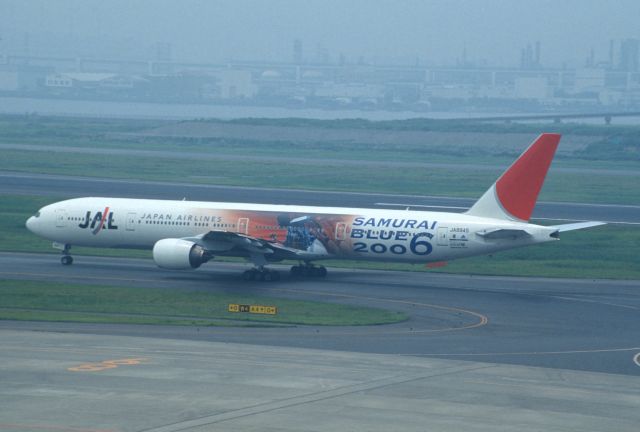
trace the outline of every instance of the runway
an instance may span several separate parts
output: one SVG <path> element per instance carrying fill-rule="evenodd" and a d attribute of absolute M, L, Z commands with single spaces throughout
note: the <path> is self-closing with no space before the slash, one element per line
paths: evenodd
<path fill-rule="evenodd" d="M 109 196 L 156 199 L 183 199 L 194 200 L 306 205 L 369 208 L 405 208 L 453 211 L 465 211 L 475 202 L 476 198 L 467 198 L 346 192 L 309 191 L 304 190 L 222 186 L 188 183 L 157 182 L 137 180 L 124 180 L 56 175 L 35 174 L 0 171 L 0 194 L 20 194 L 50 196 L 58 198 L 67 198 L 87 196 Z M 542 221 L 546 219 L 572 221 L 591 220 L 622 224 L 640 225 L 640 205 L 628 205 L 547 202 L 537 202 L 533 215 L 534 220 Z"/>
<path fill-rule="evenodd" d="M 69 282 L 178 290 L 230 291 L 279 298 L 301 299 L 374 306 L 409 313 L 409 321 L 387 326 L 254 328 L 192 327 L 0 321 L 0 407 L 0 431 L 101 432 L 134 431 L 156 432 L 237 430 L 246 431 L 425 431 L 425 425 L 440 431 L 505 431 L 520 428 L 534 430 L 604 430 L 635 431 L 640 420 L 640 346 L 637 329 L 640 306 L 640 281 L 561 280 L 333 269 L 326 280 L 297 280 L 286 277 L 276 283 L 245 282 L 240 278 L 241 264 L 214 263 L 194 272 L 172 272 L 159 269 L 149 260 L 77 256 L 75 265 L 63 268 L 55 255 L 0 253 L 0 278 Z"/>

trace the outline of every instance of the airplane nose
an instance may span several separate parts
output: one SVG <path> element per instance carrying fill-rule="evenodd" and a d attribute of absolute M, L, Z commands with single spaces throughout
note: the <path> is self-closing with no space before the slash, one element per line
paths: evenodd
<path fill-rule="evenodd" d="M 34 232 L 35 220 L 36 218 L 32 216 L 28 218 L 25 224 L 27 229 L 32 232 Z"/>

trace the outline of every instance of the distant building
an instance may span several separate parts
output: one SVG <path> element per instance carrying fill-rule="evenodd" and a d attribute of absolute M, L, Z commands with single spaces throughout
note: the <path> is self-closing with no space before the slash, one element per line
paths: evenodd
<path fill-rule="evenodd" d="M 540 58 L 541 54 L 541 45 L 538 40 L 535 44 L 535 48 L 533 48 L 531 44 L 527 44 L 527 46 L 521 50 L 521 56 L 520 63 L 521 69 L 537 69 L 541 68 Z"/>
<path fill-rule="evenodd" d="M 32 92 L 38 90 L 44 80 L 46 75 L 51 71 L 51 68 L 39 66 L 25 65 L 0 64 L 0 91 L 19 92 Z"/>
<path fill-rule="evenodd" d="M 226 100 L 241 99 L 251 99 L 257 94 L 257 87 L 253 82 L 251 72 L 233 69 L 229 70 L 221 70 L 210 73 L 212 81 L 206 84 L 203 89 L 203 98 L 211 100 L 220 99 Z"/>
<path fill-rule="evenodd" d="M 379 85 L 371 84 L 340 84 L 326 83 L 316 89 L 314 95 L 315 97 L 339 101 L 372 101 L 381 100 L 385 94 L 384 87 Z"/>
<path fill-rule="evenodd" d="M 639 39 L 626 39 L 621 42 L 620 51 L 619 69 L 624 71 L 633 72 L 637 72 L 639 69 L 640 43 Z"/>
<path fill-rule="evenodd" d="M 549 98 L 552 92 L 548 84 L 548 81 L 546 77 L 517 77 L 514 82 L 514 88 L 513 97 L 521 99 L 528 99 L 543 100 Z"/>
<path fill-rule="evenodd" d="M 575 74 L 574 91 L 578 93 L 587 92 L 594 92 L 604 87 L 605 86 L 606 72 L 604 69 L 596 69 L 586 68 L 576 70 Z"/>
<path fill-rule="evenodd" d="M 302 64 L 303 60 L 303 52 L 302 43 L 300 39 L 296 39 L 294 40 L 293 49 L 293 63 L 298 65 Z"/>
<path fill-rule="evenodd" d="M 541 44 L 535 41 L 524 45 L 519 61 L 512 67 L 496 67 L 469 63 L 464 52 L 459 67 L 440 67 L 430 63 L 382 64 L 361 60 L 351 63 L 342 56 L 332 64 L 328 51 L 321 45 L 305 59 L 301 39 L 291 40 L 290 58 L 287 62 L 267 61 L 232 61 L 228 63 L 186 63 L 175 60 L 170 43 L 156 43 L 143 59 L 93 58 L 71 57 L 65 58 L 5 55 L 0 66 L 0 92 L 40 91 L 43 96 L 68 95 L 91 99 L 131 99 L 166 102 L 197 103 L 203 101 L 244 104 L 251 100 L 257 105 L 323 107 L 346 106 L 365 109 L 450 110 L 472 110 L 490 112 L 501 112 L 548 109 L 570 110 L 608 106 L 640 109 L 640 39 L 628 39 L 610 43 L 608 59 L 598 59 L 593 48 L 589 53 L 583 69 L 542 67 Z"/>
<path fill-rule="evenodd" d="M 75 94 L 92 93 L 110 94 L 121 93 L 131 93 L 138 88 L 148 84 L 148 80 L 139 76 L 108 73 L 57 73 L 47 75 L 45 79 L 45 87 L 51 94 L 67 94 L 71 93 Z"/>
<path fill-rule="evenodd" d="M 172 62 L 172 44 L 165 42 L 157 42 L 154 46 L 154 56 L 156 61 L 165 62 Z"/>
<path fill-rule="evenodd" d="M 116 76 L 116 74 L 108 73 L 77 73 L 56 73 L 47 75 L 45 81 L 45 87 L 52 89 L 94 89 L 99 87 L 101 82 Z"/>
<path fill-rule="evenodd" d="M 469 100 L 470 99 L 476 97 L 477 93 L 470 85 L 440 85 L 424 89 L 423 100 L 435 99 Z"/>

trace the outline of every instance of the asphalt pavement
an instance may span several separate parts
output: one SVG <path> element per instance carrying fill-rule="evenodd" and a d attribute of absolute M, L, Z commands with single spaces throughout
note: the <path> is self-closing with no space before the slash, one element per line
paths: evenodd
<path fill-rule="evenodd" d="M 56 255 L 0 253 L 0 278 L 126 286 L 132 289 L 158 288 L 189 291 L 239 292 L 270 297 L 275 304 L 282 298 L 374 306 L 408 313 L 410 320 L 393 325 L 353 327 L 294 326 L 283 328 L 240 328 L 0 321 L 0 430 L 10 432 L 50 432 L 299 431 L 493 431 L 529 430 L 636 431 L 640 415 L 640 341 L 637 335 L 640 306 L 640 281 L 577 280 L 471 276 L 362 270 L 333 269 L 325 280 L 297 280 L 286 277 L 275 283 L 246 282 L 241 279 L 242 263 L 212 263 L 194 272 L 173 272 L 157 269 L 150 260 L 78 257 L 74 266 L 61 266 Z"/>

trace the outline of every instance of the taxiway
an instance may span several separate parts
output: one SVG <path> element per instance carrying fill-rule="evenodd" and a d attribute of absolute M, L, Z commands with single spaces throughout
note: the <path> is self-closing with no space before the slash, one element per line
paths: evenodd
<path fill-rule="evenodd" d="M 637 332 L 640 303 L 640 281 L 570 280 L 475 276 L 334 269 L 327 280 L 294 280 L 286 277 L 275 284 L 245 282 L 238 276 L 243 264 L 213 263 L 196 272 L 171 272 L 157 269 L 150 260 L 80 257 L 72 267 L 60 267 L 56 255 L 0 253 L 0 278 L 130 286 L 134 290 L 153 286 L 173 290 L 235 291 L 277 298 L 288 298 L 367 305 L 405 311 L 412 317 L 406 322 L 385 326 L 345 327 L 229 328 L 0 321 L 0 383 L 0 431 L 94 432 L 139 431 L 155 432 L 236 430 L 257 431 L 423 431 L 427 428 L 441 431 L 576 430 L 636 431 L 640 415 L 640 349 Z"/>

